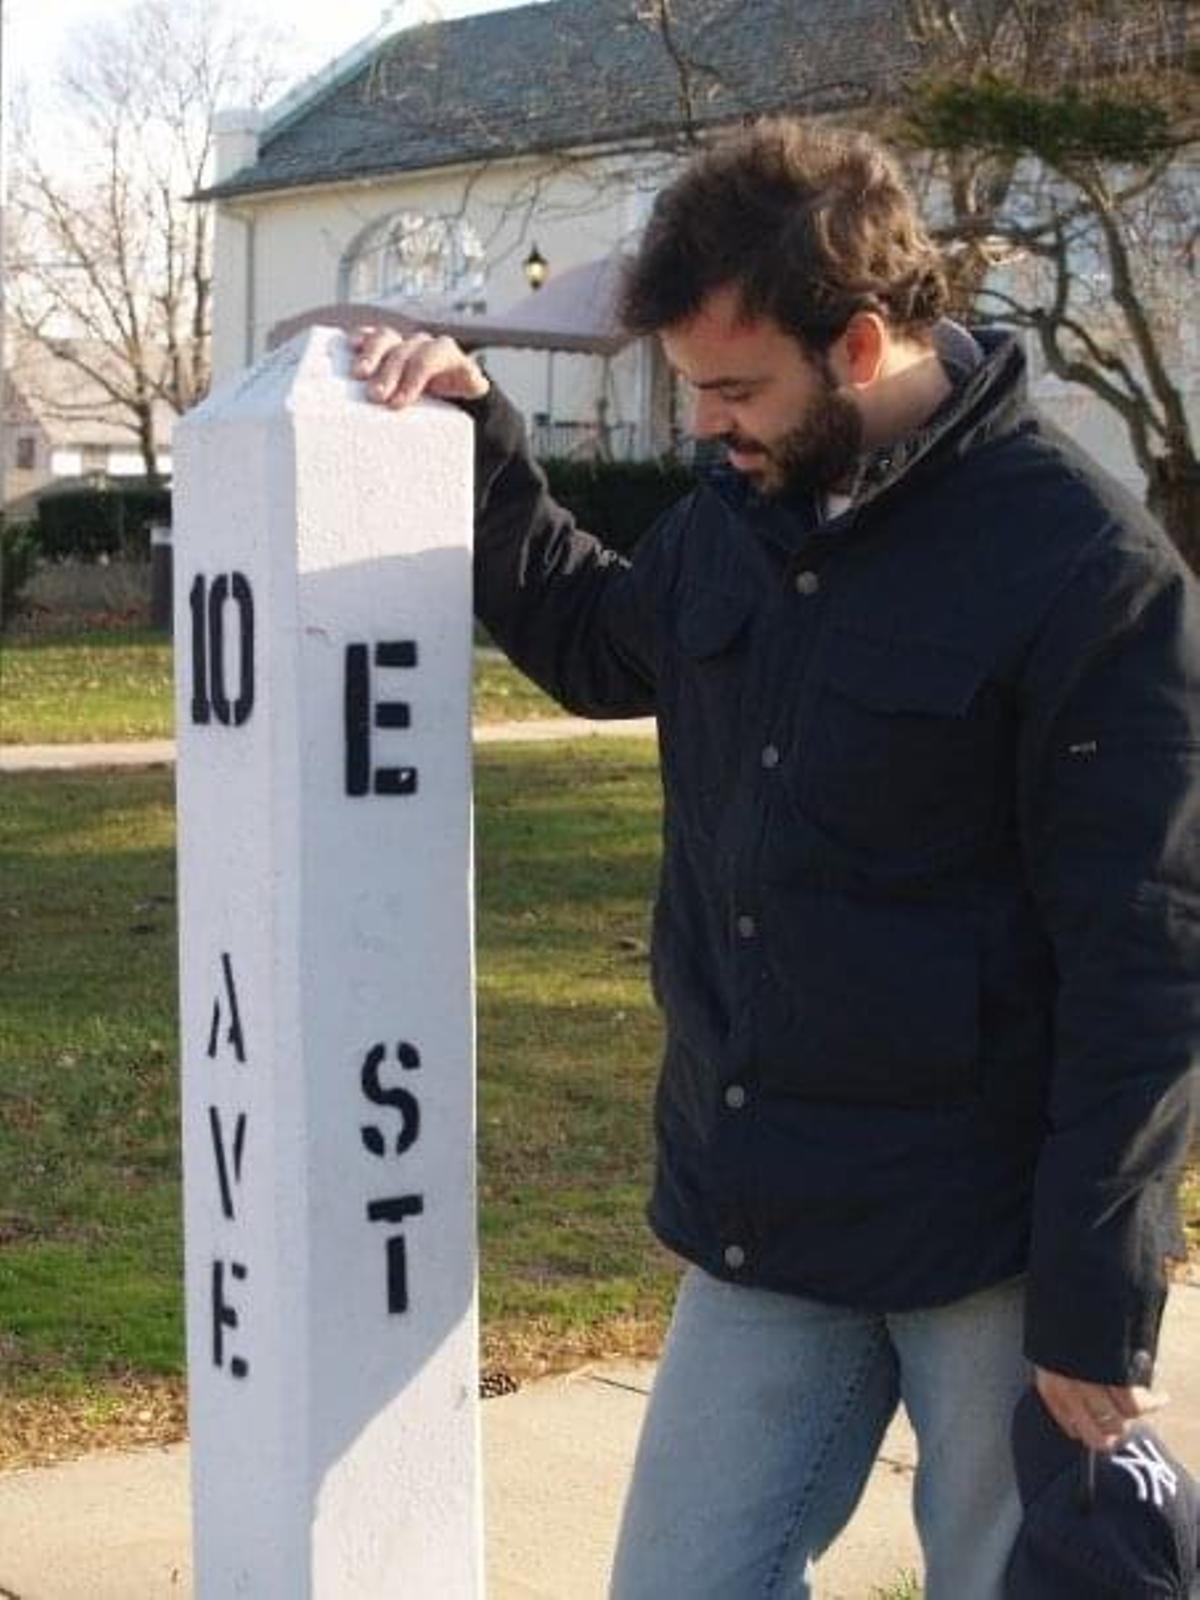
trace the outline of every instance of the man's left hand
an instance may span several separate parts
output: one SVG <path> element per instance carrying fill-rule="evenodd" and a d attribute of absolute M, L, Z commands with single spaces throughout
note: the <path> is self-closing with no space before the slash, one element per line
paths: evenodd
<path fill-rule="evenodd" d="M 1169 1397 L 1145 1387 L 1098 1384 L 1035 1367 L 1035 1385 L 1043 1402 L 1063 1432 L 1092 1450 L 1109 1452 L 1119 1445 L 1132 1421 L 1165 1407 Z"/>

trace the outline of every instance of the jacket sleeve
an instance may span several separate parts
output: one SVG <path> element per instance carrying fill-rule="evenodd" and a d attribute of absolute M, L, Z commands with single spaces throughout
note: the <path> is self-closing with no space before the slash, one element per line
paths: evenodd
<path fill-rule="evenodd" d="M 1115 537 L 1094 548 L 1060 596 L 1025 666 L 1021 785 L 1023 841 L 1030 881 L 1053 946 L 1058 982 L 1047 1135 L 1036 1173 L 1025 1351 L 1040 1366 L 1092 1381 L 1120 1384 L 1149 1382 L 1167 1290 L 1165 1257 L 1181 1251 L 1176 1192 L 1194 1118 L 1197 1055 L 1200 1044 L 1200 610 L 1196 585 L 1172 551 Z"/>
<path fill-rule="evenodd" d="M 463 405 L 476 423 L 475 607 L 477 615 L 515 664 L 569 710 L 599 718 L 650 714 L 655 707 L 656 641 L 654 591 L 659 555 L 656 540 L 644 537 L 632 563 L 577 528 L 570 513 L 551 500 L 544 475 L 529 454 L 522 419 L 495 386 L 483 399 Z"/>

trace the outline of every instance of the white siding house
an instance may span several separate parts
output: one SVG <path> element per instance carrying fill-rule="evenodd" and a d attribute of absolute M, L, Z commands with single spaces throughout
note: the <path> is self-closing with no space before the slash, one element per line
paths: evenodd
<path fill-rule="evenodd" d="M 637 238 L 657 188 L 705 131 L 779 109 L 834 117 L 891 93 L 920 65 L 899 5 L 884 0 L 676 0 L 673 37 L 664 39 L 655 9 L 630 0 L 557 0 L 544 4 L 372 36 L 262 118 L 231 112 L 221 120 L 213 197 L 217 200 L 214 372 L 218 382 L 262 355 L 278 325 L 318 307 L 368 301 L 415 313 L 496 317 L 529 294 L 523 264 L 535 246 L 552 276 L 629 247 Z M 672 414 L 657 353 L 642 343 L 611 357 L 491 348 L 485 365 L 532 421 L 559 423 L 558 438 L 594 431 L 597 416 L 628 431 L 646 454 L 670 443 Z M 1044 376 L 1034 352 L 1035 393 L 1047 410 L 1138 491 L 1143 483 L 1119 419 L 1085 390 Z"/>

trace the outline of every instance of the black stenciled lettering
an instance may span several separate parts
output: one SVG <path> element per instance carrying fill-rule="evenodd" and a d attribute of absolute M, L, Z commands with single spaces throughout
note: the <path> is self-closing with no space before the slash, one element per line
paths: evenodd
<path fill-rule="evenodd" d="M 238 1062 L 244 1064 L 246 1060 L 245 1047 L 233 969 L 230 954 L 222 952 L 221 960 L 225 989 L 225 1004 L 229 1019 L 224 1041 L 232 1047 Z M 207 1054 L 212 1059 L 216 1058 L 220 1042 L 220 1031 L 222 1015 L 222 998 L 218 995 L 214 1000 Z"/>
<path fill-rule="evenodd" d="M 189 594 L 192 619 L 192 721 L 197 724 L 209 724 L 214 716 L 224 726 L 240 726 L 250 719 L 255 697 L 255 648 L 253 592 L 247 578 L 241 572 L 217 576 L 210 588 L 204 574 L 196 576 Z M 225 610 L 231 601 L 237 610 L 239 631 L 239 678 L 236 694 L 232 699 L 228 688 L 225 655 Z"/>
<path fill-rule="evenodd" d="M 407 1195 L 379 1201 L 367 1202 L 367 1217 L 372 1222 L 387 1222 L 401 1225 L 408 1217 L 422 1215 L 424 1207 L 423 1197 L 416 1195 Z"/>
<path fill-rule="evenodd" d="M 211 705 L 209 696 L 206 579 L 202 574 L 197 574 L 190 591 L 190 601 L 192 626 L 192 721 L 196 724 L 208 724 L 211 719 Z"/>
<path fill-rule="evenodd" d="M 240 1186 L 248 1116 L 243 1112 L 238 1114 L 234 1127 L 232 1151 L 227 1151 L 223 1132 L 220 1112 L 217 1107 L 209 1107 L 210 1126 L 223 1212 L 227 1219 L 235 1221 L 234 1186 Z"/>
<path fill-rule="evenodd" d="M 240 680 L 239 691 L 233 705 L 233 721 L 235 726 L 242 726 L 249 718 L 254 705 L 255 689 L 254 605 L 252 591 L 245 575 L 235 571 L 232 576 L 232 596 L 238 610 L 240 634 Z"/>
<path fill-rule="evenodd" d="M 406 1240 L 402 1234 L 394 1236 L 387 1241 L 387 1287 L 389 1315 L 405 1314 L 409 1307 Z"/>
<path fill-rule="evenodd" d="M 370 648 L 365 644 L 351 644 L 346 648 L 344 693 L 345 775 L 346 794 L 358 798 L 373 792 L 380 796 L 410 796 L 418 791 L 418 772 L 414 766 L 372 768 L 371 745 L 372 726 L 379 730 L 405 730 L 411 726 L 411 708 L 407 702 L 398 700 L 372 701 Z M 418 652 L 415 640 L 380 642 L 374 648 L 374 666 L 380 670 L 411 669 L 418 665 Z"/>
<path fill-rule="evenodd" d="M 368 649 L 366 645 L 357 644 L 346 647 L 344 698 L 344 724 L 346 751 L 346 793 L 353 797 L 366 795 L 370 789 L 370 690 Z"/>
<path fill-rule="evenodd" d="M 374 793 L 381 796 L 409 796 L 417 793 L 418 783 L 417 768 L 381 768 L 374 774 Z"/>
<path fill-rule="evenodd" d="M 225 1332 L 236 1330 L 240 1325 L 237 1311 L 225 1297 L 225 1261 L 217 1260 L 212 1263 L 212 1294 L 213 1364 L 220 1369 L 225 1366 Z M 248 1363 L 241 1357 L 231 1356 L 228 1369 L 235 1378 L 244 1379 L 249 1373 Z M 245 1265 L 232 1261 L 229 1265 L 231 1277 L 238 1282 L 245 1282 L 248 1274 Z"/>
<path fill-rule="evenodd" d="M 381 642 L 376 646 L 375 655 L 376 665 L 382 668 L 411 669 L 418 665 L 418 654 L 416 641 L 407 641 Z"/>
<path fill-rule="evenodd" d="M 410 1305 L 408 1286 L 406 1241 L 401 1233 L 387 1240 L 387 1289 L 389 1314 L 402 1314 L 408 1311 Z M 422 1215 L 424 1206 L 423 1196 L 409 1195 L 381 1201 L 368 1202 L 367 1214 L 369 1221 L 402 1224 L 408 1217 Z"/>
<path fill-rule="evenodd" d="M 386 1087 L 381 1083 L 380 1072 L 387 1055 L 386 1045 L 376 1044 L 367 1054 L 363 1062 L 361 1081 L 363 1093 L 373 1105 L 395 1109 L 400 1118 L 400 1129 L 396 1135 L 394 1150 L 397 1156 L 403 1155 L 417 1141 L 420 1131 L 420 1107 L 416 1097 L 406 1089 L 397 1086 Z M 381 1158 L 387 1154 L 387 1139 L 379 1126 L 367 1125 L 361 1128 L 362 1141 L 370 1153 Z M 396 1048 L 396 1058 L 405 1071 L 416 1070 L 420 1065 L 420 1054 L 413 1045 L 402 1041 Z"/>
<path fill-rule="evenodd" d="M 226 688 L 224 638 L 224 607 L 229 594 L 229 579 L 222 574 L 213 582 L 209 597 L 209 667 L 210 673 L 209 692 L 213 710 L 218 721 L 228 726 L 232 719 L 232 711 Z"/>

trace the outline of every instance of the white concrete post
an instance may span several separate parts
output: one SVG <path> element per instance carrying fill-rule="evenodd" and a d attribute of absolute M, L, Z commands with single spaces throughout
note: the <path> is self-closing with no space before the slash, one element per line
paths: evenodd
<path fill-rule="evenodd" d="M 474 1065 L 469 701 L 472 424 L 452 407 L 424 403 L 402 417 L 369 405 L 350 378 L 343 334 L 311 328 L 196 409 L 177 431 L 175 522 L 181 1005 L 189 1370 L 197 1585 L 200 1600 L 460 1600 L 482 1593 L 474 1185 Z"/>

